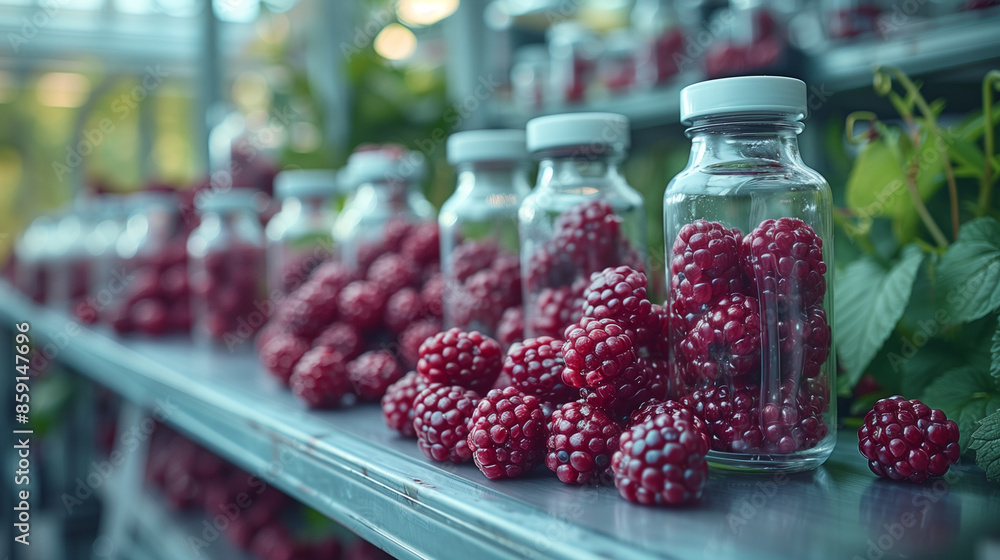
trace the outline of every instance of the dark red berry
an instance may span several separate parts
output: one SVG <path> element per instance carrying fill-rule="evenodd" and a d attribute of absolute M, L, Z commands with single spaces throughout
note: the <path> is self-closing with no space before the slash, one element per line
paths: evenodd
<path fill-rule="evenodd" d="M 619 266 L 613 268 L 609 267 L 600 272 L 593 273 L 590 277 L 590 283 L 584 293 L 583 315 L 600 319 L 609 318 L 615 320 L 628 329 L 634 329 L 645 324 L 651 309 L 651 304 L 647 298 L 647 280 L 646 275 L 627 266 Z"/>
<path fill-rule="evenodd" d="M 425 265 L 437 262 L 440 254 L 440 247 L 439 228 L 436 222 L 430 221 L 415 225 L 402 241 L 400 248 L 400 253 L 409 257 L 419 264 Z"/>
<path fill-rule="evenodd" d="M 473 274 L 467 278 L 464 285 L 449 292 L 446 296 L 446 301 L 450 323 L 464 329 L 481 329 L 489 332 L 493 331 L 500 318 L 502 311 L 508 306 L 510 298 L 506 290 L 502 289 L 498 282 L 498 278 L 492 270 L 487 269 Z"/>
<path fill-rule="evenodd" d="M 706 456 L 708 449 L 697 428 L 690 422 L 669 414 L 661 414 L 643 423 L 632 426 L 621 435 L 619 451 L 615 453 L 612 463 L 616 486 L 623 497 L 629 501 L 649 505 L 679 505 L 697 501 L 701 496 L 709 474 Z"/>
<path fill-rule="evenodd" d="M 597 319 L 589 317 L 583 317 L 578 324 L 567 327 L 564 336 L 563 356 L 566 366 L 562 375 L 564 383 L 573 387 L 595 386 L 606 380 L 613 378 L 621 374 L 625 367 L 635 362 L 637 358 L 632 341 L 621 325 L 612 319 Z"/>
<path fill-rule="evenodd" d="M 362 338 L 362 333 L 356 328 L 350 324 L 338 321 L 325 328 L 313 341 L 313 346 L 325 346 L 334 349 L 343 356 L 345 360 L 351 360 L 360 355 L 364 348 L 364 342 Z"/>
<path fill-rule="evenodd" d="M 413 426 L 418 439 L 418 446 L 427 457 L 437 461 L 465 462 L 471 458 L 472 453 L 467 443 L 470 422 L 479 399 L 478 393 L 461 387 L 436 384 L 429 384 L 427 388 L 420 392 L 414 400 L 413 407 Z"/>
<path fill-rule="evenodd" d="M 622 221 L 610 204 L 602 200 L 582 202 L 559 215 L 554 224 L 554 233 L 553 242 L 556 252 L 566 254 L 581 273 L 586 274 L 620 264 L 621 225 Z"/>
<path fill-rule="evenodd" d="M 327 408 L 341 406 L 345 397 L 353 392 L 352 385 L 347 373 L 346 361 L 342 355 L 331 348 L 320 346 L 312 349 L 305 353 L 296 365 L 290 378 L 289 385 L 293 393 L 311 408 Z"/>
<path fill-rule="evenodd" d="M 350 267 L 345 264 L 338 261 L 328 261 L 318 266 L 309 277 L 309 281 L 326 286 L 328 288 L 338 291 L 342 289 L 351 282 L 357 279 L 355 274 Z"/>
<path fill-rule="evenodd" d="M 490 269 L 499 251 L 497 244 L 493 240 L 485 239 L 483 240 L 467 240 L 458 245 L 451 253 L 451 277 L 463 284 L 468 277 L 480 271 Z"/>
<path fill-rule="evenodd" d="M 284 333 L 273 336 L 262 348 L 260 354 L 260 359 L 265 368 L 279 379 L 282 383 L 287 384 L 296 364 L 311 347 L 309 341 L 292 334 Z"/>
<path fill-rule="evenodd" d="M 335 287 L 328 284 L 312 281 L 308 281 L 292 294 L 284 303 L 283 317 L 290 331 L 301 336 L 308 338 L 314 337 L 330 324 L 338 318 L 338 295 L 342 292 Z"/>
<path fill-rule="evenodd" d="M 680 401 L 652 399 L 633 411 L 628 422 L 629 427 L 649 421 L 662 414 L 667 414 L 692 423 L 701 435 L 705 443 L 706 449 L 710 449 L 710 439 L 707 426 L 703 420 L 691 409 L 683 405 Z"/>
<path fill-rule="evenodd" d="M 413 427 L 414 411 L 413 406 L 416 396 L 422 391 L 427 388 L 427 384 L 417 372 L 412 371 L 388 387 L 381 401 L 382 414 L 387 426 L 405 436 L 412 437 L 416 435 Z"/>
<path fill-rule="evenodd" d="M 131 324 L 142 333 L 151 336 L 157 336 L 161 335 L 167 331 L 169 327 L 169 319 L 167 309 L 159 299 L 147 298 L 134 303 L 131 312 Z"/>
<path fill-rule="evenodd" d="M 492 389 L 476 406 L 470 426 L 468 444 L 477 467 L 490 479 L 515 478 L 531 470 L 544 457 L 546 440 L 546 417 L 538 398 L 522 394 L 514 386 L 503 389 Z"/>
<path fill-rule="evenodd" d="M 420 293 L 424 309 L 430 317 L 441 319 L 443 316 L 443 304 L 445 288 L 445 283 L 442 275 L 439 273 L 430 277 L 424 284 Z"/>
<path fill-rule="evenodd" d="M 378 401 L 383 396 L 390 385 L 398 380 L 403 376 L 404 372 L 397 359 L 388 351 L 381 350 L 367 352 L 347 364 L 348 377 L 359 397 L 366 401 Z"/>
<path fill-rule="evenodd" d="M 505 310 L 496 329 L 497 340 L 501 343 L 502 348 L 506 351 L 517 341 L 524 339 L 524 329 L 523 308 L 519 305 Z"/>
<path fill-rule="evenodd" d="M 824 309 L 819 305 L 808 308 L 802 313 L 792 313 L 787 311 L 779 314 L 780 319 L 777 326 L 779 338 L 780 363 L 782 379 L 814 378 L 822 374 L 822 367 L 829 355 L 831 342 L 831 332 Z"/>
<path fill-rule="evenodd" d="M 670 268 L 671 276 L 671 310 L 678 318 L 674 326 L 682 335 L 692 328 L 699 318 L 709 311 L 718 300 L 731 294 L 744 293 L 745 282 L 739 256 L 742 236 L 737 228 L 728 229 L 720 223 L 698 220 L 681 228 L 671 250 Z"/>
<path fill-rule="evenodd" d="M 419 349 L 424 341 L 442 331 L 442 326 L 437 320 L 431 319 L 426 319 L 414 323 L 407 327 L 398 337 L 399 351 L 400 358 L 405 365 L 410 368 L 415 368 L 419 360 Z"/>
<path fill-rule="evenodd" d="M 827 266 L 823 259 L 822 248 L 823 242 L 811 226 L 800 219 L 787 217 L 775 220 L 770 219 L 763 222 L 742 240 L 740 255 L 743 269 L 754 290 L 761 299 L 768 300 L 772 297 L 785 308 L 802 309 L 821 303 L 826 292 L 826 278 Z"/>
<path fill-rule="evenodd" d="M 385 302 L 385 296 L 381 289 L 374 283 L 366 281 L 356 281 L 350 283 L 340 292 L 337 303 L 342 320 L 361 330 L 368 329 L 377 326 L 381 319 L 383 309 Z"/>
<path fill-rule="evenodd" d="M 917 400 L 907 400 L 897 395 L 877 401 L 873 409 L 866 414 L 864 424 L 858 431 L 860 453 L 868 459 L 870 470 L 879 476 L 896 480 L 906 480 L 919 483 L 930 477 L 943 476 L 960 457 L 959 430 L 956 423 L 948 419 L 943 411 L 931 408 Z"/>
<path fill-rule="evenodd" d="M 367 280 L 380 288 L 384 294 L 394 294 L 403 288 L 418 285 L 421 275 L 421 270 L 418 264 L 408 256 L 400 254 L 386 254 L 377 258 L 367 270 Z"/>
<path fill-rule="evenodd" d="M 583 292 L 571 286 L 563 286 L 552 288 L 546 288 L 541 291 L 535 300 L 525 332 L 534 336 L 551 336 L 555 338 L 562 337 L 567 326 L 576 323 L 582 318 Z"/>
<path fill-rule="evenodd" d="M 546 466 L 555 473 L 562 482 L 569 484 L 584 484 L 611 480 L 611 458 L 618 449 L 622 428 L 602 410 L 580 402 L 569 402 L 553 412 L 549 423 L 547 445 Z"/>
<path fill-rule="evenodd" d="M 420 359 L 417 364 L 417 370 L 428 382 L 460 386 L 476 390 L 484 390 L 492 385 L 501 371 L 503 358 L 499 343 L 492 339 L 476 331 L 466 332 L 455 327 L 424 341 L 419 350 Z"/>
<path fill-rule="evenodd" d="M 653 369 L 651 360 L 640 358 L 624 367 L 618 376 L 604 380 L 591 387 L 584 387 L 579 390 L 581 400 L 589 405 L 602 408 L 616 421 L 626 421 L 634 409 L 650 399 L 664 399 L 668 393 L 667 380 L 661 368 Z"/>
<path fill-rule="evenodd" d="M 572 400 L 578 392 L 575 388 L 566 386 L 562 381 L 562 372 L 565 366 L 562 354 L 563 341 L 549 337 L 539 337 L 526 339 L 513 345 L 506 356 L 503 367 L 503 372 L 507 377 L 509 385 L 513 386 L 526 395 L 532 395 L 547 403 L 563 403 Z"/>
<path fill-rule="evenodd" d="M 395 333 L 400 333 L 413 323 L 422 318 L 424 314 L 423 303 L 417 290 L 408 287 L 400 290 L 391 296 L 387 301 L 384 312 L 384 324 Z"/>
<path fill-rule="evenodd" d="M 699 321 L 680 344 L 681 355 L 686 361 L 684 375 L 688 384 L 697 387 L 705 385 L 700 380 L 739 379 L 759 370 L 761 362 L 760 312 L 756 298 L 739 295 L 732 295 L 723 298 Z"/>

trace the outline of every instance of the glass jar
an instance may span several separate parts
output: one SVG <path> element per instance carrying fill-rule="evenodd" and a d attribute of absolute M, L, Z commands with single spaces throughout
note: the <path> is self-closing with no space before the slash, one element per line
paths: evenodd
<path fill-rule="evenodd" d="M 15 245 L 15 260 L 14 285 L 23 294 L 37 303 L 44 304 L 47 300 L 52 264 L 50 245 L 55 235 L 58 221 L 49 215 L 42 215 L 34 219 L 25 230 Z"/>
<path fill-rule="evenodd" d="M 545 105 L 547 97 L 546 92 L 549 81 L 549 56 L 547 47 L 543 45 L 531 44 L 518 48 L 514 56 L 514 63 L 511 70 L 511 84 L 514 103 L 519 111 L 530 114 L 541 110 Z"/>
<path fill-rule="evenodd" d="M 644 203 L 640 194 L 627 184 L 619 169 L 630 142 L 630 127 L 627 117 L 611 113 L 579 113 L 539 117 L 528 122 L 527 129 L 527 149 L 540 161 L 536 188 L 524 199 L 518 214 L 521 255 L 525 337 L 547 335 L 562 339 L 566 326 L 579 320 L 582 314 L 582 298 L 591 274 L 609 267 L 627 265 L 643 271 L 646 252 Z"/>
<path fill-rule="evenodd" d="M 785 30 L 775 18 L 769 4 L 759 0 L 730 0 L 730 10 L 724 13 L 729 17 L 720 17 L 718 23 L 723 28 L 719 35 L 722 39 L 711 45 L 704 58 L 705 73 L 709 78 L 764 73 L 777 73 L 792 65 Z"/>
<path fill-rule="evenodd" d="M 633 33 L 628 30 L 618 30 L 608 34 L 605 39 L 603 51 L 599 60 L 597 72 L 599 82 L 608 94 L 617 95 L 634 87 L 636 83 L 636 57 L 638 49 L 638 43 Z"/>
<path fill-rule="evenodd" d="M 281 211 L 268 222 L 266 229 L 268 294 L 273 297 L 287 295 L 304 282 L 315 267 L 332 256 L 334 252 L 332 235 L 336 212 L 333 200 L 338 191 L 338 174 L 332 170 L 290 170 L 279 173 L 275 181 L 276 196 L 281 200 Z"/>
<path fill-rule="evenodd" d="M 83 241 L 91 265 L 89 271 L 87 296 L 74 305 L 73 312 L 76 318 L 87 325 L 98 321 L 102 309 L 111 303 L 113 297 L 112 272 L 117 262 L 115 244 L 124 231 L 130 208 L 122 196 L 103 194 L 95 199 L 95 218 L 94 225 Z"/>
<path fill-rule="evenodd" d="M 410 224 L 435 219 L 435 210 L 420 190 L 420 183 L 426 172 L 426 163 L 422 154 L 391 146 L 360 149 L 350 156 L 345 174 L 346 186 L 355 189 L 334 223 L 334 241 L 338 247 L 342 262 L 363 273 L 375 258 L 384 253 L 397 250 L 402 236 L 389 235 L 390 223 Z M 406 228 L 391 228 L 405 233 Z"/>
<path fill-rule="evenodd" d="M 501 316 L 507 308 L 522 305 L 517 213 L 520 204 L 530 189 L 527 179 L 527 156 L 524 130 L 484 130 L 462 132 L 451 135 L 447 142 L 448 162 L 455 166 L 458 173 L 456 192 L 442 205 L 439 222 L 443 277 L 445 282 L 444 303 L 444 319 L 446 328 L 457 327 L 467 330 L 476 330 L 493 337 Z"/>
<path fill-rule="evenodd" d="M 596 36 L 576 21 L 564 21 L 552 25 L 547 32 L 550 60 L 551 99 L 567 104 L 581 103 L 585 98 L 587 89 L 594 80 L 600 49 L 600 42 Z"/>
<path fill-rule="evenodd" d="M 69 211 L 58 222 L 49 249 L 52 260 L 52 269 L 49 278 L 49 304 L 63 311 L 73 310 L 79 302 L 85 299 L 90 289 L 89 282 L 92 263 L 84 242 L 96 223 L 96 202 L 80 199 L 74 203 Z"/>
<path fill-rule="evenodd" d="M 252 191 L 245 189 L 233 189 L 228 191 L 205 192 L 196 199 L 196 206 L 201 216 L 201 223 L 189 238 L 187 244 L 191 291 L 191 310 L 194 321 L 192 333 L 197 343 L 209 342 L 224 346 L 231 352 L 238 349 L 252 349 L 252 338 L 267 319 L 267 313 L 271 305 L 266 299 L 264 234 L 259 221 Z"/>
<path fill-rule="evenodd" d="M 632 28 L 639 43 L 635 64 L 636 83 L 645 87 L 651 87 L 663 83 L 679 73 L 680 69 L 678 62 L 688 58 L 684 52 L 685 39 L 674 2 L 667 0 L 637 0 L 631 14 Z"/>
<path fill-rule="evenodd" d="M 833 249 L 831 190 L 823 177 L 803 163 L 796 143 L 806 111 L 806 85 L 793 78 L 757 76 L 721 79 L 694 84 L 681 91 L 681 119 L 693 144 L 688 166 L 669 183 L 664 198 L 670 354 L 694 405 L 707 416 L 712 443 L 710 462 L 727 468 L 794 471 L 817 467 L 830 455 L 835 441 L 835 408 L 831 399 L 836 365 L 831 343 Z M 733 410 L 722 417 L 709 411 Z"/>
<path fill-rule="evenodd" d="M 108 274 L 106 284 L 114 296 L 113 300 L 100 314 L 119 333 L 136 331 L 152 336 L 160 335 L 171 330 L 187 330 L 190 325 L 185 241 L 186 237 L 180 219 L 179 202 L 175 193 L 149 193 L 134 194 L 128 204 L 132 209 L 122 233 L 116 242 L 117 261 Z"/>

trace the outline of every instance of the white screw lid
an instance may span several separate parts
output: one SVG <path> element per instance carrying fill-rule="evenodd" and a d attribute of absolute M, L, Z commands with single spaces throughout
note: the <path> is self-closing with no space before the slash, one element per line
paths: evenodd
<path fill-rule="evenodd" d="M 628 118 L 623 115 L 612 113 L 589 112 L 553 115 L 540 117 L 531 120 L 526 124 L 527 149 L 532 152 L 555 148 L 579 146 L 608 146 L 625 151 L 630 145 L 630 124 Z"/>
<path fill-rule="evenodd" d="M 807 95 L 806 84 L 798 79 L 780 76 L 747 76 L 718 79 L 700 82 L 686 87 L 680 92 L 680 119 L 682 124 L 691 124 L 694 119 L 712 115 L 760 113 L 772 113 L 793 115 L 797 120 L 805 117 L 807 113 Z"/>
<path fill-rule="evenodd" d="M 206 190 L 196 194 L 195 203 L 196 209 L 201 212 L 228 212 L 240 210 L 256 211 L 255 197 L 259 191 L 246 188 L 230 188 L 226 190 Z"/>
<path fill-rule="evenodd" d="M 299 169 L 295 170 L 288 170 L 278 173 L 274 180 L 276 197 L 282 199 L 289 197 L 305 197 L 328 196 L 336 193 L 339 185 L 337 172 L 333 170 L 319 169 Z"/>
<path fill-rule="evenodd" d="M 482 130 L 458 132 L 451 135 L 447 141 L 447 158 L 449 163 L 453 165 L 461 163 L 492 161 L 514 161 L 523 160 L 527 158 L 526 141 L 526 133 L 522 130 L 504 129 L 506 130 Z"/>
<path fill-rule="evenodd" d="M 352 154 L 349 158 L 344 179 L 348 187 L 353 188 L 363 183 L 393 180 L 418 181 L 422 179 L 426 172 L 426 160 L 420 152 L 406 150 L 400 147 L 393 146 L 359 151 Z"/>

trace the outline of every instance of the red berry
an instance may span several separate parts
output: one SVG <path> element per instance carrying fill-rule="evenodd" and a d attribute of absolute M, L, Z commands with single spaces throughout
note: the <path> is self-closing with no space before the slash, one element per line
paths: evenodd
<path fill-rule="evenodd" d="M 546 437 L 546 419 L 540 401 L 535 397 L 521 394 L 514 386 L 503 389 L 492 389 L 478 404 L 473 415 L 468 438 L 468 444 L 477 467 L 490 479 L 515 478 L 531 470 L 544 457 Z"/>
<path fill-rule="evenodd" d="M 692 423 L 673 415 L 662 414 L 643 423 L 632 426 L 621 435 L 620 450 L 613 456 L 612 465 L 616 486 L 622 496 L 629 501 L 649 505 L 679 505 L 697 501 L 701 496 L 709 474 L 706 456 L 708 449 L 702 436 Z"/>
<path fill-rule="evenodd" d="M 399 380 L 389 386 L 381 401 L 382 414 L 387 426 L 405 436 L 412 437 L 416 435 L 413 427 L 414 411 L 413 406 L 416 396 L 427 387 L 426 381 L 416 372 L 412 371 Z"/>
<path fill-rule="evenodd" d="M 278 378 L 282 383 L 287 384 L 295 366 L 305 353 L 310 350 L 309 341 L 293 334 L 283 333 L 271 337 L 261 349 L 260 358 L 265 368 Z"/>
<path fill-rule="evenodd" d="M 611 481 L 611 458 L 618 449 L 622 428 L 602 410 L 577 401 L 568 403 L 553 412 L 549 424 L 549 432 L 547 444 L 546 466 L 555 473 L 562 482 L 569 484 L 585 484 L 607 480 Z"/>
<path fill-rule="evenodd" d="M 427 388 L 420 392 L 414 400 L 413 407 L 413 427 L 418 439 L 418 446 L 428 458 L 438 461 L 464 462 L 470 459 L 472 455 L 466 440 L 469 433 L 469 424 L 479 399 L 478 393 L 461 387 L 436 384 L 429 384 Z"/>
<path fill-rule="evenodd" d="M 524 329 L 523 308 L 519 305 L 505 310 L 498 324 L 496 331 L 497 339 L 501 344 L 505 351 L 511 347 L 514 343 L 524 338 Z"/>
<path fill-rule="evenodd" d="M 343 402 L 345 397 L 353 392 L 351 382 L 348 377 L 345 359 L 340 353 L 328 347 L 318 346 L 305 353 L 295 366 L 289 381 L 289 385 L 293 393 L 311 408 L 328 408 L 340 406 Z"/>
<path fill-rule="evenodd" d="M 467 329 L 481 329 L 487 331 L 493 331 L 510 299 L 505 290 L 501 288 L 498 278 L 492 270 L 484 270 L 473 274 L 467 278 L 465 284 L 446 294 L 446 302 L 450 323 L 460 328 Z"/>
<path fill-rule="evenodd" d="M 499 251 L 497 244 L 493 240 L 486 239 L 482 240 L 467 240 L 458 245 L 451 253 L 451 275 L 454 280 L 463 284 L 467 278 L 473 274 L 491 267 Z"/>
<path fill-rule="evenodd" d="M 822 367 L 829 356 L 831 341 L 831 332 L 824 309 L 817 305 L 807 309 L 802 313 L 779 313 L 780 319 L 777 326 L 781 359 L 780 363 L 782 378 L 796 380 L 804 378 L 814 378 L 822 374 Z"/>
<path fill-rule="evenodd" d="M 583 299 L 582 282 L 579 290 L 577 285 L 543 289 L 534 301 L 534 311 L 530 315 L 530 320 L 526 327 L 533 336 L 551 336 L 555 338 L 562 337 L 567 326 L 576 323 L 582 318 Z"/>
<path fill-rule="evenodd" d="M 426 281 L 420 292 L 423 307 L 429 316 L 439 319 L 443 317 L 443 303 L 445 288 L 445 283 L 440 273 L 434 275 Z"/>
<path fill-rule="evenodd" d="M 282 313 L 289 330 L 294 333 L 307 338 L 313 338 L 338 317 L 338 297 L 341 292 L 335 287 L 315 281 L 308 281 L 292 294 L 284 303 Z"/>
<path fill-rule="evenodd" d="M 420 267 L 410 257 L 399 254 L 386 254 L 377 258 L 367 270 L 367 280 L 380 288 L 384 294 L 393 294 L 405 287 L 413 286 L 419 283 L 421 272 Z"/>
<path fill-rule="evenodd" d="M 440 255 L 440 247 L 439 228 L 436 222 L 431 221 L 416 225 L 402 241 L 400 248 L 400 253 L 409 257 L 420 264 L 425 265 L 437 262 Z"/>
<path fill-rule="evenodd" d="M 309 281 L 314 283 L 323 285 L 335 291 L 339 291 L 351 282 L 357 279 L 355 274 L 350 267 L 343 263 L 338 261 L 328 261 L 318 266 L 309 277 Z"/>
<path fill-rule="evenodd" d="M 647 298 L 647 280 L 646 275 L 627 266 L 619 266 L 591 274 L 590 283 L 584 293 L 583 315 L 600 319 L 609 318 L 615 320 L 628 329 L 634 329 L 645 324 L 651 309 L 651 304 Z"/>
<path fill-rule="evenodd" d="M 581 400 L 592 406 L 599 407 L 606 411 L 615 421 L 624 421 L 641 404 L 651 399 L 664 399 L 667 394 L 667 380 L 662 369 L 654 369 L 648 359 L 640 358 L 633 363 L 626 365 L 618 376 L 604 380 L 591 387 L 584 387 L 579 390 Z"/>
<path fill-rule="evenodd" d="M 785 308 L 802 309 L 821 303 L 826 291 L 826 264 L 823 260 L 822 247 L 823 242 L 811 226 L 800 219 L 787 217 L 775 220 L 770 219 L 763 222 L 743 239 L 740 249 L 740 257 L 743 269 L 755 292 L 763 300 L 770 301 L 772 297 Z"/>
<path fill-rule="evenodd" d="M 417 290 L 408 287 L 400 290 L 391 296 L 387 301 L 384 312 L 384 324 L 395 333 L 400 333 L 413 323 L 422 318 L 424 314 L 423 303 Z"/>
<path fill-rule="evenodd" d="M 616 215 L 612 206 L 607 201 L 598 200 L 581 203 L 560 214 L 555 221 L 553 242 L 556 252 L 567 255 L 579 271 L 585 274 L 621 264 L 620 246 L 622 241 L 621 230 L 622 219 Z"/>
<path fill-rule="evenodd" d="M 378 401 L 383 396 L 390 385 L 398 380 L 403 376 L 404 372 L 397 359 L 389 351 L 371 351 L 363 354 L 347 364 L 347 371 L 348 377 L 359 397 L 366 401 Z"/>
<path fill-rule="evenodd" d="M 897 395 L 877 401 L 873 409 L 866 414 L 864 424 L 858 431 L 860 453 L 868 459 L 870 470 L 879 476 L 896 480 L 906 480 L 919 483 L 930 477 L 943 476 L 948 470 L 949 466 L 957 462 L 961 453 L 959 445 L 959 430 L 956 423 L 948 419 L 943 411 L 931 408 L 917 400 L 907 400 Z"/>
<path fill-rule="evenodd" d="M 419 360 L 419 349 L 424 341 L 442 331 L 442 326 L 437 320 L 431 319 L 427 319 L 413 323 L 408 327 L 398 336 L 399 351 L 400 357 L 407 368 L 415 368 Z"/>
<path fill-rule="evenodd" d="M 589 317 L 583 317 L 578 324 L 567 327 L 564 335 L 563 355 L 566 365 L 562 375 L 564 383 L 573 387 L 595 386 L 606 380 L 618 376 L 627 365 L 634 363 L 637 358 L 632 341 L 620 324 L 611 319 L 597 319 Z"/>
<path fill-rule="evenodd" d="M 675 400 L 666 400 L 652 399 L 633 411 L 629 419 L 628 426 L 630 427 L 647 422 L 662 414 L 667 414 L 692 423 L 704 440 L 706 449 L 710 448 L 710 439 L 707 426 L 704 421 L 691 410 L 680 402 Z"/>
<path fill-rule="evenodd" d="M 681 355 L 687 362 L 684 373 L 687 383 L 696 387 L 703 386 L 702 380 L 737 379 L 759 370 L 761 359 L 760 313 L 756 298 L 739 295 L 732 295 L 723 298 L 697 323 L 680 345 Z"/>
<path fill-rule="evenodd" d="M 157 299 L 148 298 L 139 301 L 134 304 L 131 311 L 131 323 L 139 331 L 150 336 L 156 336 L 161 335 L 167 331 L 169 327 L 169 319 L 166 307 Z"/>
<path fill-rule="evenodd" d="M 361 330 L 373 328 L 380 322 L 385 301 L 384 293 L 376 284 L 366 281 L 354 281 L 347 285 L 339 294 L 337 304 L 342 320 Z"/>
<path fill-rule="evenodd" d="M 525 394 L 534 396 L 547 403 L 563 403 L 571 400 L 577 395 L 577 390 L 562 383 L 562 372 L 565 366 L 562 354 L 563 341 L 544 336 L 537 338 L 529 338 L 512 346 L 505 359 L 502 373 L 507 376 L 508 384 Z"/>
<path fill-rule="evenodd" d="M 420 359 L 417 364 L 417 371 L 426 378 L 429 383 L 441 383 L 451 385 L 459 385 L 468 389 L 481 390 L 492 386 L 501 370 L 503 357 L 499 344 L 494 340 L 475 331 L 467 332 L 454 328 L 437 334 L 433 337 L 424 341 L 419 350 Z"/>
<path fill-rule="evenodd" d="M 737 228 L 728 229 L 720 223 L 698 220 L 681 228 L 671 250 L 670 268 L 671 276 L 671 311 L 677 318 L 674 328 L 683 335 L 722 298 L 732 294 L 739 294 L 745 292 L 745 282 L 739 256 L 742 236 Z"/>
<path fill-rule="evenodd" d="M 342 355 L 345 360 L 351 360 L 360 355 L 364 347 L 364 342 L 362 338 L 362 333 L 352 325 L 339 321 L 333 323 L 324 329 L 311 343 L 315 346 L 325 346 L 335 350 Z"/>

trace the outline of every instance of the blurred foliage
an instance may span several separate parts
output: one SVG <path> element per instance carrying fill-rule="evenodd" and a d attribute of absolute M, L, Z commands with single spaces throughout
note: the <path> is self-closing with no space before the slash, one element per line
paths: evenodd
<path fill-rule="evenodd" d="M 900 393 L 941 409 L 960 426 L 962 450 L 977 449 L 977 461 L 995 478 L 1000 467 L 1000 344 L 1000 208 L 995 197 L 1000 167 L 994 141 L 1000 116 L 993 108 L 995 92 L 1000 90 L 1000 71 L 990 71 L 982 82 L 982 110 L 946 127 L 939 121 L 946 104 L 944 100 L 926 101 L 920 86 L 895 67 L 875 70 L 875 93 L 888 98 L 900 117 L 895 121 L 882 120 L 872 112 L 856 112 L 847 117 L 846 134 L 851 142 L 861 146 L 846 183 L 845 205 L 835 215 L 840 235 L 849 240 L 848 251 L 839 250 L 835 282 L 835 337 L 841 369 L 840 391 L 856 395 L 854 412 L 863 413 L 877 398 Z M 867 130 L 855 136 L 856 123 L 868 122 Z"/>

